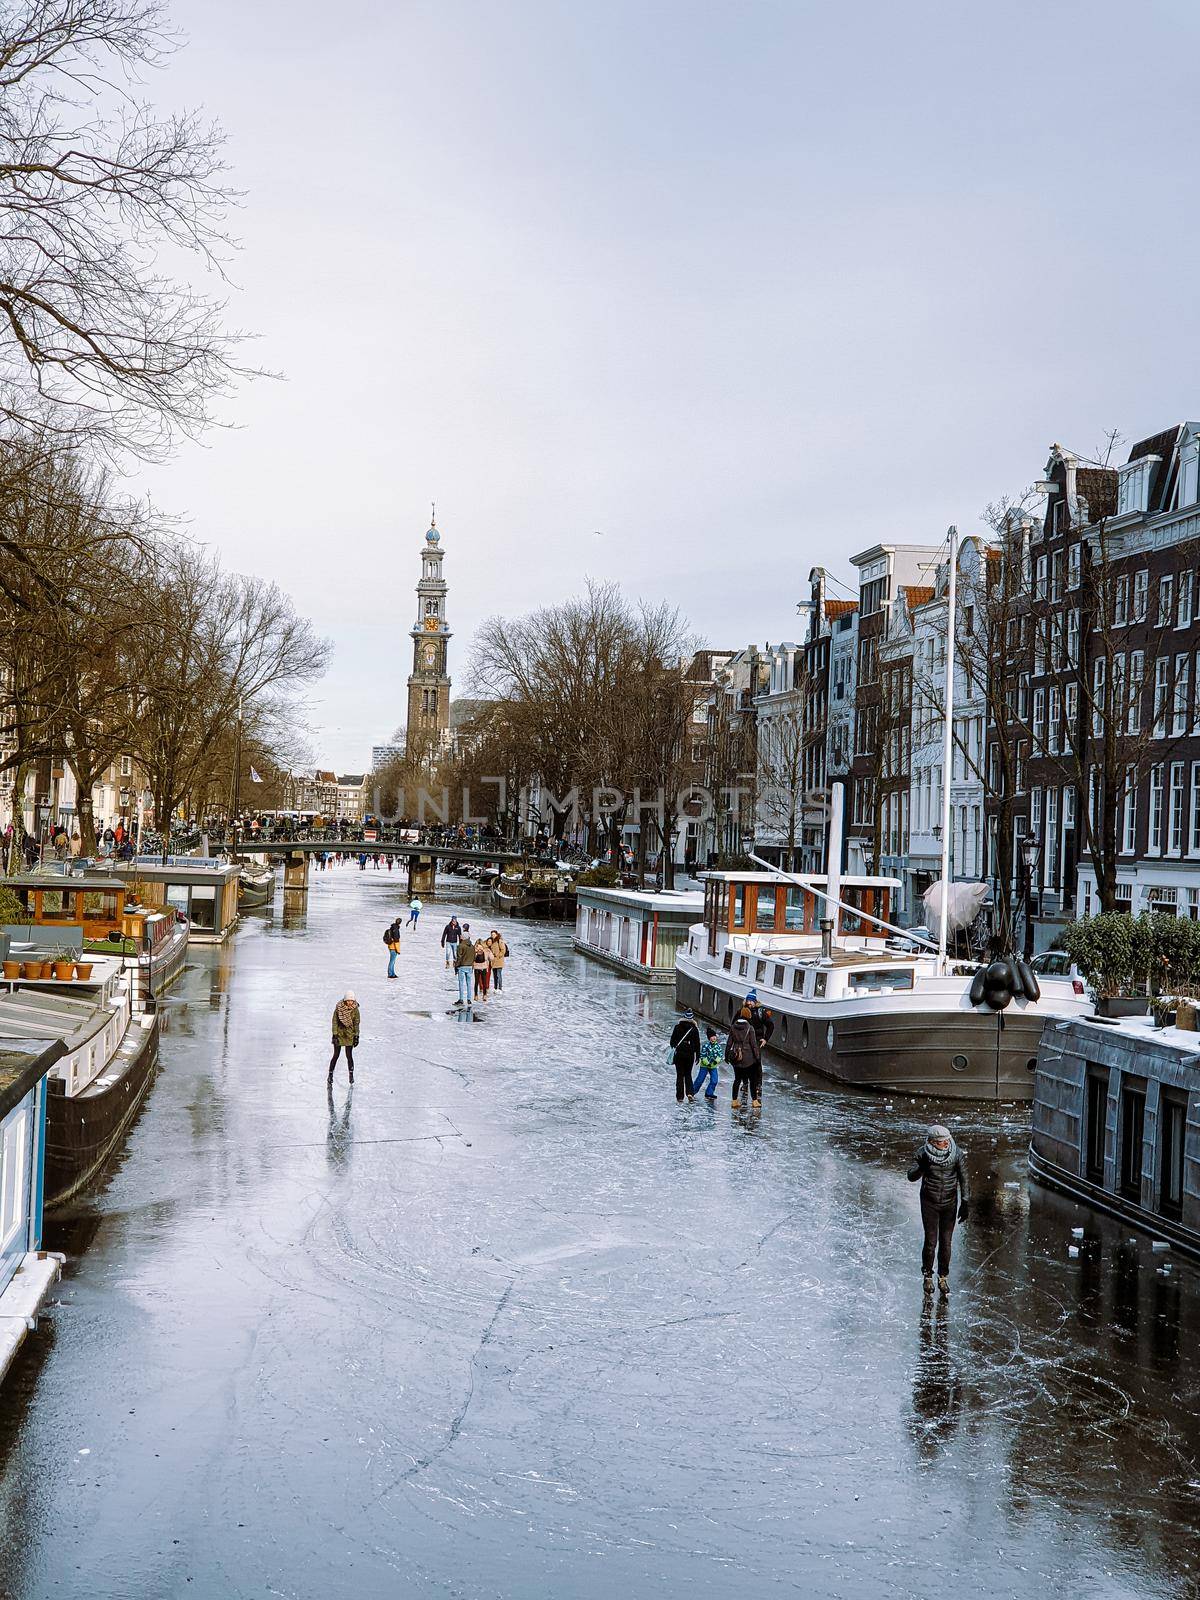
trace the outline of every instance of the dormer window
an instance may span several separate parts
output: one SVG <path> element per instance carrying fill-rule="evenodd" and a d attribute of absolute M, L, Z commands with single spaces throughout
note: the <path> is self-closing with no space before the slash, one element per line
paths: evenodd
<path fill-rule="evenodd" d="M 1053 533 L 1058 534 L 1064 532 L 1069 525 L 1068 506 L 1064 497 L 1059 496 L 1051 504 L 1051 529 Z"/>
<path fill-rule="evenodd" d="M 1144 513 L 1148 510 L 1150 481 L 1153 469 L 1162 459 L 1156 455 L 1145 455 L 1127 463 L 1118 469 L 1118 515 L 1133 513 Z"/>
<path fill-rule="evenodd" d="M 1180 448 L 1177 499 L 1177 508 L 1182 509 L 1195 505 L 1200 498 L 1200 435 L 1193 434 L 1185 438 Z"/>

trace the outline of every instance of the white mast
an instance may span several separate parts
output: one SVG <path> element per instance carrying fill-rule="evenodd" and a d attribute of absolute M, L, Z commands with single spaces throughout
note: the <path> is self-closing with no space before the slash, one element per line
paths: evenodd
<path fill-rule="evenodd" d="M 949 555 L 944 721 L 943 740 L 942 835 L 941 878 L 942 882 L 941 911 L 938 945 L 938 975 L 945 975 L 946 970 L 949 875 L 950 871 L 951 775 L 953 748 L 953 698 L 955 651 L 956 574 L 958 536 L 956 526 L 948 529 Z"/>

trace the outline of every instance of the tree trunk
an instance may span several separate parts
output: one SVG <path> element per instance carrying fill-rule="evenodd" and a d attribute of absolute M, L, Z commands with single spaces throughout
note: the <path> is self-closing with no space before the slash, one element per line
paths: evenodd
<path fill-rule="evenodd" d="M 92 784 L 86 781 L 77 773 L 76 780 L 78 787 L 78 806 L 77 817 L 81 839 L 80 854 L 85 857 L 91 857 L 96 854 L 97 844 L 93 806 Z"/>

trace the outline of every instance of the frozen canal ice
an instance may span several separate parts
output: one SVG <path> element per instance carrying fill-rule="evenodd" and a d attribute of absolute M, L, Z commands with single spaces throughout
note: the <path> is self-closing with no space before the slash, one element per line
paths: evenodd
<path fill-rule="evenodd" d="M 717 1107 L 676 1104 L 663 1049 L 674 1003 L 573 954 L 568 929 L 510 922 L 507 992 L 472 1021 L 456 1016 L 437 941 L 456 878 L 404 942 L 399 981 L 387 982 L 381 930 L 402 902 L 397 879 L 347 868 L 315 878 L 306 914 L 248 920 L 227 949 L 197 952 L 168 1002 L 161 1076 L 113 1174 L 47 1241 L 72 1253 L 59 1302 L 26 1346 L 3 1397 L 0 1448 L 5 1526 L 0 1591 L 10 1597 L 462 1597 L 821 1596 L 1136 1597 L 1194 1595 L 1200 1516 L 1196 1274 L 1174 1255 L 1169 1277 L 1148 1243 L 1023 1180 L 1026 1115 L 940 1107 L 969 1152 L 975 1187 L 973 1221 L 957 1235 L 951 1302 L 922 1308 L 917 1195 L 903 1173 L 929 1114 L 768 1072 L 764 1112 L 731 1115 L 726 1081 Z M 341 1065 L 331 1110 L 325 1086 L 331 1008 L 350 985 L 365 1014 L 352 1105 Z M 495 919 L 464 887 L 457 902 L 479 927 Z"/>

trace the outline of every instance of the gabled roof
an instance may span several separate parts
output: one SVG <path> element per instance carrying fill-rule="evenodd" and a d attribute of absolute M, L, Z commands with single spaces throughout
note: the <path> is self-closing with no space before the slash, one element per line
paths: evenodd
<path fill-rule="evenodd" d="M 830 619 L 838 618 L 857 611 L 858 607 L 858 600 L 836 599 L 826 599 L 824 606 L 826 617 Z"/>
<path fill-rule="evenodd" d="M 346 786 L 357 787 L 362 785 L 365 775 L 363 774 L 350 774 L 339 776 L 337 780 L 339 786 Z"/>

